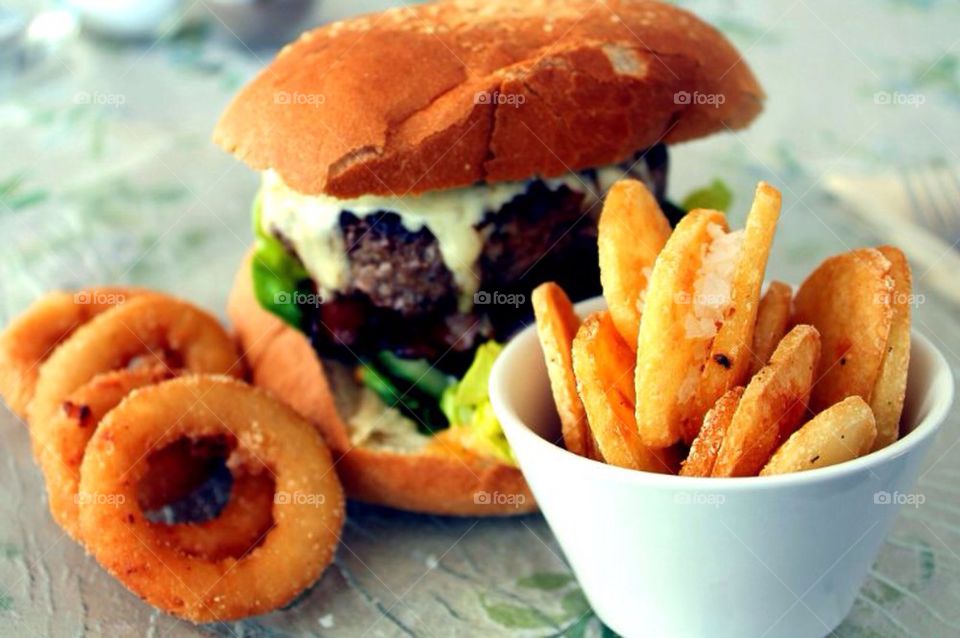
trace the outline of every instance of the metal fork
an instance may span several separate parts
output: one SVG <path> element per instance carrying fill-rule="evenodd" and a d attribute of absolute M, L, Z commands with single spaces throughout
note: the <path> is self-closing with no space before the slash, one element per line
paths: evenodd
<path fill-rule="evenodd" d="M 910 213 L 914 221 L 950 244 L 955 250 L 959 250 L 960 238 L 960 178 L 953 167 L 933 167 L 926 169 L 901 172 L 901 178 L 911 205 Z"/>

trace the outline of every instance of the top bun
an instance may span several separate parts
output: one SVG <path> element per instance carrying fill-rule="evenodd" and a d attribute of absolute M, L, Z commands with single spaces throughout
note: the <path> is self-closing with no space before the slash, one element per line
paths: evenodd
<path fill-rule="evenodd" d="M 764 93 L 734 47 L 716 30 L 683 9 L 650 0 L 460 0 L 397 8 L 332 24 L 308 32 L 282 50 L 275 61 L 237 95 L 216 127 L 213 140 L 257 170 L 273 169 L 297 192 L 351 198 L 366 194 L 401 195 L 488 182 L 556 176 L 571 171 L 623 161 L 653 144 L 681 142 L 720 130 L 743 128 L 761 109 Z"/>

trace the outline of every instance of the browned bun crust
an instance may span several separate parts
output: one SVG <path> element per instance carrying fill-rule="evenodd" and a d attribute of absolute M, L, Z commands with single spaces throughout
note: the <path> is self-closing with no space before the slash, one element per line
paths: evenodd
<path fill-rule="evenodd" d="M 251 380 L 256 385 L 270 390 L 319 428 L 328 444 L 335 453 L 346 451 L 350 446 L 347 430 L 336 409 L 334 399 L 321 364 L 307 338 L 261 307 L 254 295 L 252 286 L 251 257 L 249 252 L 244 258 L 238 271 L 228 300 L 227 313 L 234 328 L 237 339 L 251 372 Z"/>
<path fill-rule="evenodd" d="M 354 499 L 411 511 L 454 516 L 492 516 L 520 514 L 536 511 L 536 503 L 519 469 L 490 458 L 482 458 L 474 454 L 466 455 L 441 454 L 436 452 L 411 454 L 364 448 L 355 448 L 341 457 L 336 467 L 347 492 Z"/>
<path fill-rule="evenodd" d="M 307 338 L 261 307 L 253 295 L 249 253 L 244 259 L 235 279 L 227 310 L 252 373 L 254 384 L 272 392 L 319 428 L 334 454 L 336 469 L 348 495 L 357 500 L 413 511 L 444 515 L 473 516 L 508 515 L 536 511 L 536 504 L 518 468 L 478 454 L 438 437 L 423 450 L 413 453 L 352 446 L 347 428 L 337 411 L 332 393 L 321 363 Z"/>
<path fill-rule="evenodd" d="M 291 188 L 306 194 L 325 193 L 346 199 L 364 194 L 396 195 L 469 185 L 477 182 L 528 179 L 619 162 L 658 142 L 674 143 L 746 125 L 760 112 L 764 95 L 749 68 L 722 34 L 683 9 L 650 0 L 463 0 L 401 7 L 332 24 L 303 34 L 233 100 L 214 131 L 214 141 L 256 169 L 274 168 Z M 696 95 L 716 97 L 711 102 L 696 99 Z"/>

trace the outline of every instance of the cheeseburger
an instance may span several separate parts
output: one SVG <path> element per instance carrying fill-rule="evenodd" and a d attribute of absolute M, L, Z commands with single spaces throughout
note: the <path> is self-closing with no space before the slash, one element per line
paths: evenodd
<path fill-rule="evenodd" d="M 683 213 L 665 201 L 669 145 L 748 124 L 761 109 L 763 93 L 737 52 L 721 34 L 682 9 L 652 1 L 475 0 L 404 7 L 332 24 L 305 33 L 235 97 L 216 127 L 214 141 L 261 173 L 262 185 L 253 205 L 255 246 L 239 271 L 228 309 L 258 384 L 270 389 L 316 423 L 339 458 L 337 467 L 347 491 L 358 499 L 411 510 L 448 514 L 505 514 L 535 508 L 487 398 L 487 376 L 502 342 L 530 316 L 529 294 L 538 283 L 553 279 L 577 299 L 599 294 L 596 223 L 605 189 L 622 176 L 642 180 L 674 217 Z"/>

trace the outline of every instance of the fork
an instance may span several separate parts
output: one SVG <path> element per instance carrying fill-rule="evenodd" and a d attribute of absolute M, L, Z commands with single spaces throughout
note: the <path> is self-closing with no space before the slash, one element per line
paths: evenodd
<path fill-rule="evenodd" d="M 905 190 L 910 202 L 910 213 L 912 220 L 932 232 L 950 244 L 953 249 L 957 250 L 960 243 L 960 180 L 955 169 L 948 166 L 918 170 L 903 171 L 900 175 Z"/>

